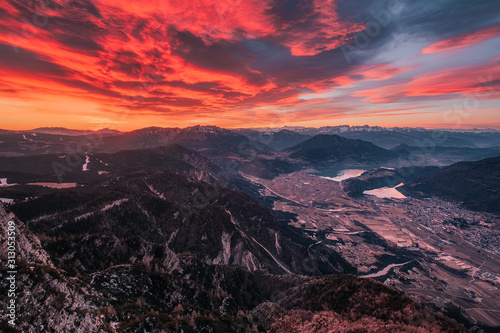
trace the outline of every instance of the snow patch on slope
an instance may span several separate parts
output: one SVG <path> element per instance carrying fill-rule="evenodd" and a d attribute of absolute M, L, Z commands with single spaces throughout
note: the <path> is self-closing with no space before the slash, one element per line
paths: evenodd
<path fill-rule="evenodd" d="M 82 172 L 83 170 L 84 172 L 89 170 L 88 167 L 88 166 L 90 159 L 89 155 L 87 155 L 86 158 L 85 164 L 83 164 L 82 168 Z"/>
<path fill-rule="evenodd" d="M 126 198 L 124 199 L 117 200 L 112 203 L 105 206 L 101 209 L 101 211 L 105 211 L 121 204 L 124 202 L 126 202 L 130 199 Z"/>
<path fill-rule="evenodd" d="M 228 210 L 226 208 L 225 211 L 228 215 L 229 214 L 231 222 L 235 225 L 237 225 L 237 223 L 233 216 L 232 217 L 232 213 Z"/>
<path fill-rule="evenodd" d="M 254 261 L 254 257 L 252 253 L 248 251 L 246 251 L 246 252 L 242 259 L 242 264 L 246 266 L 249 271 L 251 272 L 255 271 L 258 268 Z"/>
<path fill-rule="evenodd" d="M 153 186 L 148 184 L 149 185 L 147 185 L 151 192 L 152 192 L 162 199 L 165 199 L 165 196 L 154 188 Z"/>
<path fill-rule="evenodd" d="M 275 244 L 276 250 L 278 254 L 281 254 L 282 250 L 278 240 L 278 234 L 279 233 L 275 232 Z"/>
<path fill-rule="evenodd" d="M 222 246 L 222 250 L 218 255 L 217 257 L 212 260 L 213 265 L 214 264 L 219 264 L 228 265 L 231 257 L 231 237 L 233 236 L 225 232 L 223 232 L 221 238 Z"/>
<path fill-rule="evenodd" d="M 92 215 L 94 213 L 92 212 L 88 213 L 86 213 L 81 215 L 74 218 L 75 221 L 79 221 L 80 220 L 88 217 Z"/>

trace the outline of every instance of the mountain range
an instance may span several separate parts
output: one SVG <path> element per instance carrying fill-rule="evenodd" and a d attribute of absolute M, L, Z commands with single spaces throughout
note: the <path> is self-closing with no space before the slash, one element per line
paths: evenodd
<path fill-rule="evenodd" d="M 486 148 L 459 146 L 410 146 L 403 142 L 390 149 L 362 140 L 335 134 L 315 134 L 311 131 L 284 129 L 277 131 L 231 130 L 210 126 L 196 126 L 185 129 L 152 127 L 129 132 L 67 130 L 60 128 L 0 132 L 0 200 L 0 219 L 2 240 L 10 220 L 14 221 L 18 235 L 19 317 L 20 331 L 38 331 L 50 326 L 54 331 L 99 332 L 274 332 L 307 331 L 319 326 L 325 331 L 464 332 L 473 327 L 472 323 L 460 315 L 451 315 L 448 304 L 437 307 L 408 297 L 398 290 L 371 279 L 359 277 L 358 267 L 342 249 L 352 239 L 361 256 L 367 243 L 380 251 L 370 263 L 375 271 L 394 261 L 412 271 L 423 266 L 414 262 L 430 255 L 396 246 L 356 220 L 355 214 L 367 217 L 373 210 L 348 199 L 363 200 L 364 190 L 405 183 L 397 189 L 412 198 L 436 197 L 459 203 L 469 209 L 498 214 L 500 157 L 482 158 L 500 155 L 494 144 Z M 303 201 L 290 197 L 271 187 L 276 180 L 309 175 L 323 168 L 358 166 L 370 169 L 360 175 L 335 184 L 324 181 L 340 191 L 340 202 Z M 301 214 L 312 211 L 312 218 L 345 211 L 355 232 L 340 228 L 321 230 L 307 226 Z M 467 137 L 479 146 L 479 136 L 496 136 L 493 132 L 469 132 Z M 309 185 L 308 180 L 295 185 L 290 179 L 283 183 L 282 191 L 292 188 Z M 12 331 L 4 315 L 0 320 L 0 331 Z M 7 258 L 8 249 L 2 241 L 0 258 Z M 343 131 L 357 133 L 378 133 L 384 131 L 376 128 L 369 131 Z M 319 196 L 324 188 L 313 189 Z M 3 303 L 8 301 L 5 294 L 0 297 Z"/>

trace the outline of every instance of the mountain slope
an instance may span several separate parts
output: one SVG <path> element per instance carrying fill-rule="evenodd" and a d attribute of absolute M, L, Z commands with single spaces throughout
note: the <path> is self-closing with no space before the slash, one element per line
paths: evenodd
<path fill-rule="evenodd" d="M 473 210 L 484 211 L 500 214 L 500 156 L 473 162 L 460 162 L 444 168 L 435 172 L 428 176 L 416 180 L 412 183 L 404 186 L 400 189 L 405 193 L 418 197 L 427 196 L 437 196 L 449 200 L 461 202 L 466 207 Z"/>
<path fill-rule="evenodd" d="M 37 191 L 37 187 L 27 186 L 14 186 L 1 189 L 1 197 L 13 197 L 14 192 L 19 198 L 33 197 L 28 200 L 20 200 L 11 205 L 12 209 L 38 234 L 48 237 L 78 236 L 84 234 L 111 233 L 120 238 L 139 236 L 149 242 L 168 243 L 169 248 L 178 253 L 191 252 L 207 263 L 222 264 L 237 264 L 250 270 L 267 269 L 275 273 L 304 272 L 301 262 L 307 258 L 313 261 L 309 274 L 341 272 L 351 272 L 352 268 L 332 250 L 325 248 L 328 257 L 323 253 L 307 251 L 307 246 L 290 240 L 283 236 L 282 227 L 269 210 L 247 195 L 229 188 L 192 179 L 163 170 L 153 169 L 118 176 L 108 175 L 74 188 Z"/>
<path fill-rule="evenodd" d="M 263 301 L 251 274 L 235 267 L 227 266 L 206 265 L 192 257 L 187 256 L 180 258 L 170 252 L 164 252 L 167 256 L 160 260 L 162 252 L 158 250 L 160 244 L 138 244 L 136 239 L 123 240 L 119 247 L 110 252 L 101 252 L 97 258 L 83 251 L 71 253 L 73 245 L 84 245 L 85 241 L 57 240 L 43 240 L 49 252 L 39 246 L 40 242 L 17 218 L 0 204 L 0 235 L 14 220 L 18 238 L 18 248 L 32 248 L 29 256 L 18 256 L 16 277 L 17 285 L 16 306 L 18 310 L 14 326 L 7 322 L 11 319 L 3 311 L 0 315 L 0 331 L 5 332 L 123 332 L 200 331 L 209 326 L 213 332 L 228 332 L 251 331 L 255 323 L 243 312 Z M 112 249 L 116 242 L 109 238 L 94 235 L 88 238 L 87 245 L 96 247 L 93 251 Z M 58 267 L 35 261 L 37 257 L 49 257 Z M 0 245 L 0 258 L 6 259 L 7 243 L 3 241 Z M 90 263 L 101 266 L 99 270 L 86 270 L 82 268 Z M 0 300 L 4 304 L 9 304 L 7 293 L 1 293 Z M 124 260 L 117 265 L 109 261 L 99 262 L 104 256 L 119 263 L 120 257 Z M 9 281 L 3 278 L 0 283 L 3 290 L 7 290 Z M 0 272 L 5 277 L 8 273 L 3 266 Z M 54 246 L 66 252 L 59 255 Z M 84 260 L 84 265 L 77 263 Z"/>
<path fill-rule="evenodd" d="M 500 155 L 500 149 L 496 148 L 481 148 L 459 147 L 433 146 L 435 145 L 425 146 L 411 146 L 404 144 L 402 144 L 390 150 L 399 154 L 399 159 L 404 159 L 413 161 L 414 164 L 427 165 L 440 165 L 444 166 L 461 161 L 475 161 Z"/>
<path fill-rule="evenodd" d="M 128 150 L 112 153 L 94 153 L 80 154 L 76 153 L 70 154 L 47 154 L 31 156 L 5 157 L 0 157 L 0 178 L 7 178 L 8 184 L 34 182 L 84 182 L 102 178 L 108 175 L 120 175 L 132 172 L 151 169 L 171 170 L 194 179 L 202 179 L 209 181 L 216 178 L 216 174 L 222 174 L 222 170 L 203 156 L 176 144 L 170 144 L 151 149 Z"/>
<path fill-rule="evenodd" d="M 167 249 L 164 244 L 146 242 L 139 237 L 120 239 L 109 235 L 88 235 L 78 238 L 45 239 L 41 242 L 12 214 L 0 204 L 0 234 L 3 238 L 10 221 L 14 222 L 18 235 L 18 248 L 31 249 L 30 254 L 21 254 L 17 263 L 17 289 L 16 304 L 19 311 L 13 328 L 8 322 L 9 318 L 4 311 L 0 315 L 0 329 L 4 332 L 181 332 L 262 332 L 267 331 L 290 332 L 290 327 L 311 327 L 311 321 L 328 331 L 335 331 L 345 327 L 355 327 L 361 318 L 365 327 L 390 328 L 399 332 L 413 332 L 430 329 L 434 332 L 461 332 L 465 329 L 455 322 L 411 300 L 402 294 L 377 282 L 350 276 L 330 276 L 315 278 L 294 275 L 280 276 L 259 271 L 251 273 L 232 265 L 209 265 L 188 254 L 177 255 Z M 0 258 L 6 259 L 7 243 L 0 243 Z M 56 267 L 47 262 L 36 262 L 36 258 L 49 257 Z M 0 295 L 1 304 L 8 304 L 7 292 Z M 8 279 L 1 279 L 2 290 L 8 290 Z M 5 277 L 6 269 L 2 266 L 0 273 Z M 406 318 L 407 313 L 412 315 L 411 321 Z"/>
<path fill-rule="evenodd" d="M 289 157 L 302 160 L 311 163 L 319 163 L 342 162 L 346 163 L 355 162 L 363 162 L 368 163 L 388 160 L 397 156 L 395 153 L 377 146 L 370 142 L 358 140 L 347 139 L 337 135 L 318 135 L 297 145 L 287 149 L 285 151 L 290 153 Z"/>
<path fill-rule="evenodd" d="M 178 128 L 171 128 L 150 127 L 132 131 L 104 137 L 101 143 L 94 149 L 95 151 L 112 153 L 113 152 L 117 152 L 123 150 L 130 150 L 154 148 L 171 143 L 173 139 L 181 130 Z"/>

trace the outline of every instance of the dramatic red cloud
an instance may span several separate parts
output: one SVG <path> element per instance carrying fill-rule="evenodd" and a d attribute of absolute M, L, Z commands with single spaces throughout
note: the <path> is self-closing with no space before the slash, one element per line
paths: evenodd
<path fill-rule="evenodd" d="M 129 1 L 111 0 L 98 0 L 102 14 L 108 16 L 115 16 L 117 12 L 127 13 L 131 15 L 147 19 L 154 17 L 158 18 L 162 28 L 173 24 L 179 31 L 188 31 L 198 36 L 203 36 L 207 41 L 221 39 L 230 39 L 243 37 L 252 38 L 274 33 L 271 20 L 265 13 L 269 6 L 266 1 L 258 0 L 223 0 L 219 1 L 201 0 L 184 1 L 180 0 L 161 0 L 147 1 L 133 0 Z"/>
<path fill-rule="evenodd" d="M 463 34 L 459 36 L 444 40 L 434 43 L 422 49 L 421 54 L 430 54 L 434 53 L 447 51 L 464 47 L 492 38 L 500 36 L 500 25 L 483 29 L 482 29 L 473 33 L 469 33 Z"/>
<path fill-rule="evenodd" d="M 32 52 L 24 63 L 26 68 L 12 69 L 7 62 L 0 64 L 0 72 L 6 81 L 15 82 L 31 77 L 31 87 L 41 88 L 49 84 L 53 90 L 68 85 L 97 97 L 113 97 L 118 105 L 130 104 L 133 108 L 142 105 L 144 109 L 159 109 L 173 105 L 178 108 L 200 106 L 219 108 L 276 87 L 271 81 L 255 84 L 248 82 L 248 75 L 260 73 L 247 68 L 240 73 L 207 68 L 188 61 L 179 54 L 174 54 L 173 47 L 184 48 L 188 45 L 179 45 L 168 27 L 173 27 L 180 31 L 190 28 L 190 35 L 210 36 L 211 40 L 231 37 L 239 31 L 244 31 L 250 37 L 273 32 L 264 17 L 259 18 L 257 13 L 266 9 L 256 2 L 240 2 L 241 9 L 234 11 L 239 15 L 232 15 L 233 7 L 215 7 L 207 1 L 196 3 L 156 1 L 151 2 L 137 1 L 99 1 L 99 15 L 81 14 L 81 8 L 61 7 L 57 10 L 40 8 L 36 11 L 41 18 L 44 13 L 47 24 L 37 26 L 27 22 L 25 32 L 18 30 L 20 22 L 36 12 L 20 3 L 17 9 L 7 3 L 4 9 L 11 14 L 8 19 L 1 22 L 4 28 L 0 35 L 0 40 L 7 45 L 12 44 L 11 52 L 26 50 Z M 81 25 L 84 29 L 69 34 L 59 27 L 68 18 L 74 19 L 77 28 Z M 29 61 L 46 62 L 48 67 L 54 67 L 54 73 L 40 72 L 29 66 Z M 78 41 L 80 33 L 87 39 Z M 93 50 L 86 50 L 88 45 L 95 46 Z M 255 13 L 250 18 L 245 12 Z M 70 38 L 76 38 L 72 44 Z"/>
<path fill-rule="evenodd" d="M 325 50 L 335 49 L 353 37 L 355 33 L 363 31 L 366 28 L 364 24 L 348 22 L 342 19 L 337 12 L 337 0 L 316 0 L 311 12 L 299 16 L 295 22 L 285 24 L 278 26 L 276 31 L 278 38 L 284 40 L 286 45 L 290 48 L 291 53 L 296 56 L 313 55 L 317 54 Z M 302 24 L 311 21 L 309 29 L 305 30 L 301 28 Z M 316 16 L 319 19 L 313 20 L 309 19 Z"/>
<path fill-rule="evenodd" d="M 374 103 L 389 103 L 410 97 L 473 93 L 478 89 L 485 96 L 487 88 L 477 88 L 477 76 L 482 75 L 493 85 L 498 78 L 490 79 L 489 73 L 498 73 L 498 61 L 487 65 L 453 70 L 440 70 L 411 78 L 414 69 L 424 65 L 417 62 L 391 61 L 384 58 L 381 45 L 391 38 L 391 25 L 381 26 L 380 35 L 371 35 L 368 45 L 359 47 L 352 43 L 374 17 L 369 8 L 360 8 L 340 0 L 281 1 L 275 0 L 127 0 L 60 0 L 52 1 L 5 0 L 0 3 L 0 114 L 1 128 L 23 128 L 29 123 L 50 126 L 133 128 L 158 124 L 176 126 L 217 123 L 222 126 L 263 126 L 278 119 L 280 124 L 307 122 L 317 124 L 323 119 L 355 118 L 396 114 L 386 110 L 415 109 L 414 105 L 389 105 L 384 113 L 368 109 Z M 500 28 L 494 27 L 436 43 L 424 49 L 421 53 L 430 53 L 467 45 L 496 36 Z M 345 86 L 360 90 L 365 80 L 378 87 L 354 92 L 351 96 L 364 98 L 365 102 L 354 105 L 348 104 L 353 98 L 344 103 L 334 98 L 320 98 L 308 101 L 299 98 L 304 95 L 324 94 Z M 388 79 L 408 75 L 408 83 L 387 86 Z M 339 46 L 352 45 L 349 60 Z"/>

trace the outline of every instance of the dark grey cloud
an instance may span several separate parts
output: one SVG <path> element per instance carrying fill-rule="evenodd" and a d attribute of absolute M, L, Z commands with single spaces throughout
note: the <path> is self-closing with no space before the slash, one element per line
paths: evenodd
<path fill-rule="evenodd" d="M 425 1 L 403 0 L 340 0 L 338 4 L 338 11 L 340 16 L 349 21 L 366 24 L 370 22 L 383 23 L 381 33 L 371 39 L 371 48 L 382 45 L 396 34 L 404 34 L 422 39 L 437 40 L 453 37 L 465 33 L 500 24 L 500 1 L 492 0 L 441 0 Z"/>
<path fill-rule="evenodd" d="M 31 33 L 41 30 L 46 31 L 51 37 L 69 48 L 78 50 L 84 53 L 98 55 L 97 51 L 103 50 L 99 40 L 106 32 L 103 28 L 99 27 L 94 20 L 96 18 L 100 19 L 102 16 L 91 0 L 72 0 L 63 5 L 54 2 L 46 1 L 35 1 L 31 2 L 16 0 L 7 0 L 10 4 L 18 10 L 22 22 L 19 26 L 18 34 L 23 34 L 23 29 Z"/>
<path fill-rule="evenodd" d="M 266 74 L 272 77 L 277 81 L 284 85 L 291 84 L 299 85 L 326 80 L 343 74 L 350 70 L 348 67 L 344 55 L 340 49 L 325 51 L 315 55 L 309 56 L 294 56 L 287 47 L 269 41 L 257 40 L 251 40 L 244 43 L 248 49 L 253 51 L 259 58 L 251 64 L 251 68 Z"/>
<path fill-rule="evenodd" d="M 266 12 L 272 16 L 274 20 L 276 26 L 281 26 L 285 25 L 289 26 L 298 24 L 302 24 L 309 17 L 314 13 L 313 9 L 314 1 L 312 0 L 275 0 L 271 2 L 271 6 Z"/>
<path fill-rule="evenodd" d="M 171 27 L 170 32 L 173 39 L 171 45 L 172 53 L 184 59 L 194 65 L 207 69 L 226 73 L 243 77 L 252 85 L 263 85 L 268 82 L 268 78 L 261 74 L 249 70 L 248 65 L 256 59 L 255 55 L 244 47 L 240 41 L 218 40 L 208 44 L 200 37 L 196 36 L 188 31 L 177 31 Z"/>
<path fill-rule="evenodd" d="M 0 67 L 25 74 L 49 76 L 54 77 L 65 77 L 73 74 L 70 70 L 53 62 L 48 58 L 41 55 L 22 48 L 0 43 Z"/>
<path fill-rule="evenodd" d="M 422 34 L 430 34 L 440 38 L 447 38 L 468 32 L 477 30 L 494 25 L 500 24 L 500 1 L 492 0 L 442 0 L 425 2 L 425 6 L 419 1 L 409 1 L 407 0 L 403 2 L 404 9 L 399 19 L 399 23 L 402 30 Z"/>

